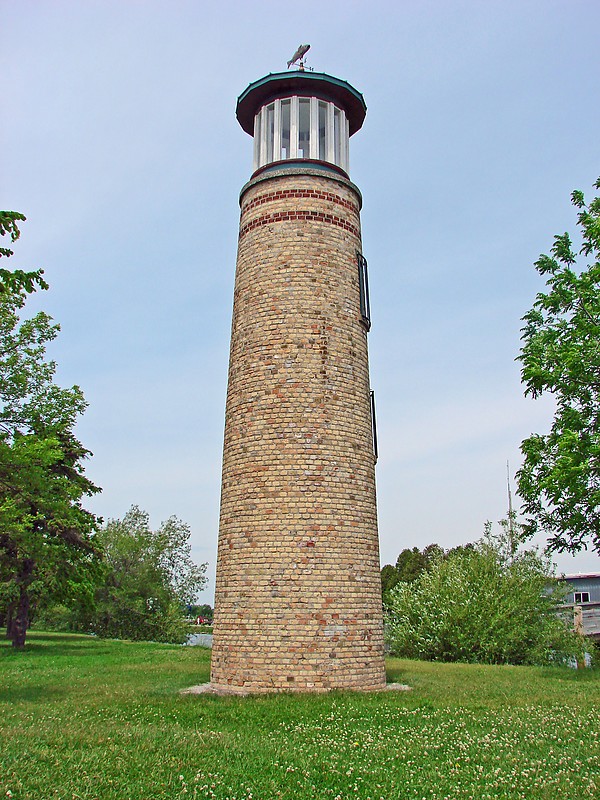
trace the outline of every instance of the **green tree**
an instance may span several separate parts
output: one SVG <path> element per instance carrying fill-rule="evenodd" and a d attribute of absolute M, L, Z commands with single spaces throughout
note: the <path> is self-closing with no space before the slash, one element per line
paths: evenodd
<path fill-rule="evenodd" d="M 402 549 L 394 565 L 385 565 L 381 571 L 382 591 L 384 606 L 388 605 L 388 594 L 400 582 L 410 583 L 414 581 L 425 571 L 429 570 L 438 560 L 446 557 L 450 553 L 465 548 L 472 548 L 471 544 L 460 546 L 454 550 L 446 551 L 436 543 L 432 543 L 421 551 L 416 547 Z"/>
<path fill-rule="evenodd" d="M 15 647 L 23 647 L 32 615 L 38 606 L 61 600 L 66 603 L 88 603 L 92 600 L 99 556 L 93 541 L 93 533 L 96 523 L 95 517 L 80 506 L 80 497 L 96 490 L 84 475 L 80 462 L 87 454 L 71 432 L 58 430 L 51 433 L 19 435 L 13 443 L 0 442 L 0 604 L 7 626 L 7 634 Z"/>
<path fill-rule="evenodd" d="M 214 613 L 213 607 L 208 604 L 191 604 L 187 610 L 189 616 L 193 618 L 200 617 L 205 618 L 208 622 L 208 624 L 212 624 L 213 617 Z"/>
<path fill-rule="evenodd" d="M 581 657 L 584 641 L 559 616 L 557 608 L 566 591 L 553 577 L 552 564 L 535 550 L 516 552 L 506 524 L 499 535 L 492 535 L 489 524 L 482 540 L 469 547 L 457 549 L 438 559 L 412 583 L 400 583 L 391 591 L 387 625 L 389 644 L 394 655 L 430 660 L 520 664 L 546 664 Z"/>
<path fill-rule="evenodd" d="M 549 433 L 532 435 L 523 441 L 521 447 L 525 462 L 517 475 L 519 492 L 526 517 L 525 534 L 532 537 L 539 529 L 547 535 L 549 551 L 578 552 L 589 544 L 600 553 L 600 197 L 596 197 L 587 206 L 582 192 L 574 191 L 571 202 L 578 210 L 580 246 L 575 248 L 568 233 L 556 236 L 550 255 L 541 255 L 534 265 L 538 273 L 546 278 L 547 291 L 538 294 L 532 308 L 523 318 L 521 361 L 525 394 L 535 398 L 547 393 L 553 396 L 557 406 Z M 586 263 L 578 266 L 578 256 L 582 256 Z M 600 178 L 594 188 L 600 189 Z"/>
<path fill-rule="evenodd" d="M 22 270 L 9 270 L 5 268 L 0 268 L 0 294 L 16 294 L 35 291 L 36 287 L 47 289 L 48 285 L 42 278 L 43 270 L 32 271 L 26 272 Z M 0 236 L 8 235 L 13 244 L 20 236 L 20 230 L 17 222 L 25 221 L 26 217 L 19 212 L 5 211 L 0 211 Z M 10 248 L 0 247 L 0 257 L 11 257 L 14 253 Z"/>
<path fill-rule="evenodd" d="M 384 599 L 385 600 L 387 593 L 397 585 L 399 578 L 395 565 L 387 564 L 381 568 L 381 577 L 382 591 Z"/>
<path fill-rule="evenodd" d="M 82 507 L 82 498 L 99 491 L 84 475 L 83 462 L 89 454 L 74 435 L 74 425 L 87 405 L 79 388 L 64 389 L 54 384 L 55 362 L 46 360 L 46 348 L 60 330 L 43 311 L 28 320 L 20 320 L 27 292 L 46 285 L 40 278 L 41 272 L 31 273 L 2 271 L 0 290 L 0 614 L 7 626 L 7 633 L 15 647 L 23 647 L 32 609 L 43 599 L 51 595 L 65 599 L 90 597 L 97 556 L 93 541 L 96 518 Z M 1 233 L 9 232 L 13 241 L 19 236 L 16 221 L 24 217 L 4 211 L 0 217 Z M 10 251 L 3 250 L 1 255 L 11 255 Z"/>
<path fill-rule="evenodd" d="M 400 553 L 396 561 L 395 568 L 398 579 L 398 581 L 411 582 L 417 578 L 427 567 L 427 559 L 424 552 L 419 551 L 416 546 L 411 549 L 405 548 Z"/>
<path fill-rule="evenodd" d="M 190 527 L 173 515 L 154 531 L 150 527 L 148 514 L 133 505 L 122 520 L 111 520 L 98 533 L 98 542 L 104 554 L 104 578 L 96 590 L 94 611 L 81 615 L 81 623 L 86 629 L 104 637 L 173 642 L 184 641 L 189 631 L 185 618 L 188 606 L 194 603 L 198 593 L 206 583 L 206 564 L 196 565 L 191 558 Z"/>

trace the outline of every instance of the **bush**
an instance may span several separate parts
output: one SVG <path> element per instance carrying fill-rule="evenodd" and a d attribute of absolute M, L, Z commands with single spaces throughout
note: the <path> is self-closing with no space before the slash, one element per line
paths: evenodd
<path fill-rule="evenodd" d="M 87 627 L 87 631 L 103 638 L 126 639 L 141 641 L 150 641 L 168 643 L 182 643 L 187 640 L 189 633 L 189 625 L 183 616 L 180 607 L 176 604 L 169 604 L 160 608 L 146 608 L 140 603 L 135 607 L 130 604 L 122 606 L 117 598 L 113 597 L 110 602 L 97 609 Z"/>
<path fill-rule="evenodd" d="M 488 528 L 487 535 L 470 550 L 459 550 L 439 559 L 413 583 L 400 583 L 390 592 L 387 625 L 388 644 L 393 655 L 429 660 L 508 664 L 536 664 L 561 663 L 583 657 L 584 640 L 572 630 L 572 620 L 561 619 L 557 608 L 566 591 L 553 576 L 550 562 L 535 550 L 515 552 L 506 534 L 493 537 Z"/>
<path fill-rule="evenodd" d="M 77 632 L 79 629 L 79 625 L 72 609 L 62 604 L 54 604 L 36 613 L 33 622 L 34 628 L 45 631 L 64 632 Z"/>

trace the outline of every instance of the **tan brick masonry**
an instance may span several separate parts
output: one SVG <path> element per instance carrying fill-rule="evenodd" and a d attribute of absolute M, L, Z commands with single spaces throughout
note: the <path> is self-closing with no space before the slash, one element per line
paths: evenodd
<path fill-rule="evenodd" d="M 324 691 L 334 688 L 376 690 L 384 688 L 383 634 L 366 330 L 361 320 L 356 252 L 361 250 L 358 193 L 350 182 L 332 172 L 306 170 L 303 175 L 283 172 L 250 182 L 243 193 L 234 303 L 227 402 L 211 680 L 211 686 L 232 691 Z"/>

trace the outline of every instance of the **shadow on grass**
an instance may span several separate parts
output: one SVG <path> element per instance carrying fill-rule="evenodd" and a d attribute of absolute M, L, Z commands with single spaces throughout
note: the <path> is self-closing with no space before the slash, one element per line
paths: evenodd
<path fill-rule="evenodd" d="M 581 668 L 570 668 L 563 666 L 546 666 L 539 669 L 539 676 L 544 679 L 549 679 L 556 680 L 557 678 L 564 681 L 581 681 L 600 682 L 600 667 L 596 666 Z"/>
<path fill-rule="evenodd" d="M 104 640 L 92 635 L 81 633 L 58 633 L 31 631 L 26 638 L 26 647 L 33 645 L 40 645 L 46 647 L 58 644 L 67 644 L 73 648 L 89 649 L 88 650 Z"/>
<path fill-rule="evenodd" d="M 15 651 L 24 654 L 28 653 L 45 656 L 66 656 L 70 657 L 77 656 L 81 656 L 87 658 L 106 655 L 115 655 L 114 650 L 108 647 L 104 647 L 100 645 L 91 650 L 85 647 L 75 646 L 67 644 L 62 645 L 54 644 L 42 644 L 32 643 L 31 645 L 27 645 L 23 651 Z"/>
<path fill-rule="evenodd" d="M 0 703 L 14 704 L 26 702 L 41 703 L 53 702 L 64 697 L 67 693 L 66 688 L 49 687 L 45 684 L 40 686 L 16 687 L 5 689 L 0 689 Z"/>
<path fill-rule="evenodd" d="M 31 641 L 26 641 L 24 648 L 20 649 L 13 648 L 9 641 L 3 647 L 0 643 L 0 652 L 4 657 L 25 658 L 29 656 L 47 656 L 51 657 L 64 656 L 82 656 L 87 658 L 109 654 L 114 654 L 114 650 L 98 642 L 94 642 L 95 646 L 90 650 L 90 640 L 83 640 L 79 643 L 74 643 L 72 638 L 62 637 L 43 640 L 39 638 Z"/>
<path fill-rule="evenodd" d="M 392 663 L 386 662 L 386 683 L 410 683 L 409 679 L 410 671 L 405 666 L 401 666 L 397 664 Z"/>

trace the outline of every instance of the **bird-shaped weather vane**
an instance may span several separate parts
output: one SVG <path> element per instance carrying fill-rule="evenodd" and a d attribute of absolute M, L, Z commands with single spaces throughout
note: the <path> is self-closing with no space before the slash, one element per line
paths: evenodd
<path fill-rule="evenodd" d="M 305 68 L 305 56 L 310 48 L 310 44 L 301 44 L 296 51 L 291 59 L 287 63 L 288 70 L 294 63 L 298 62 L 299 70 L 304 72 Z"/>

